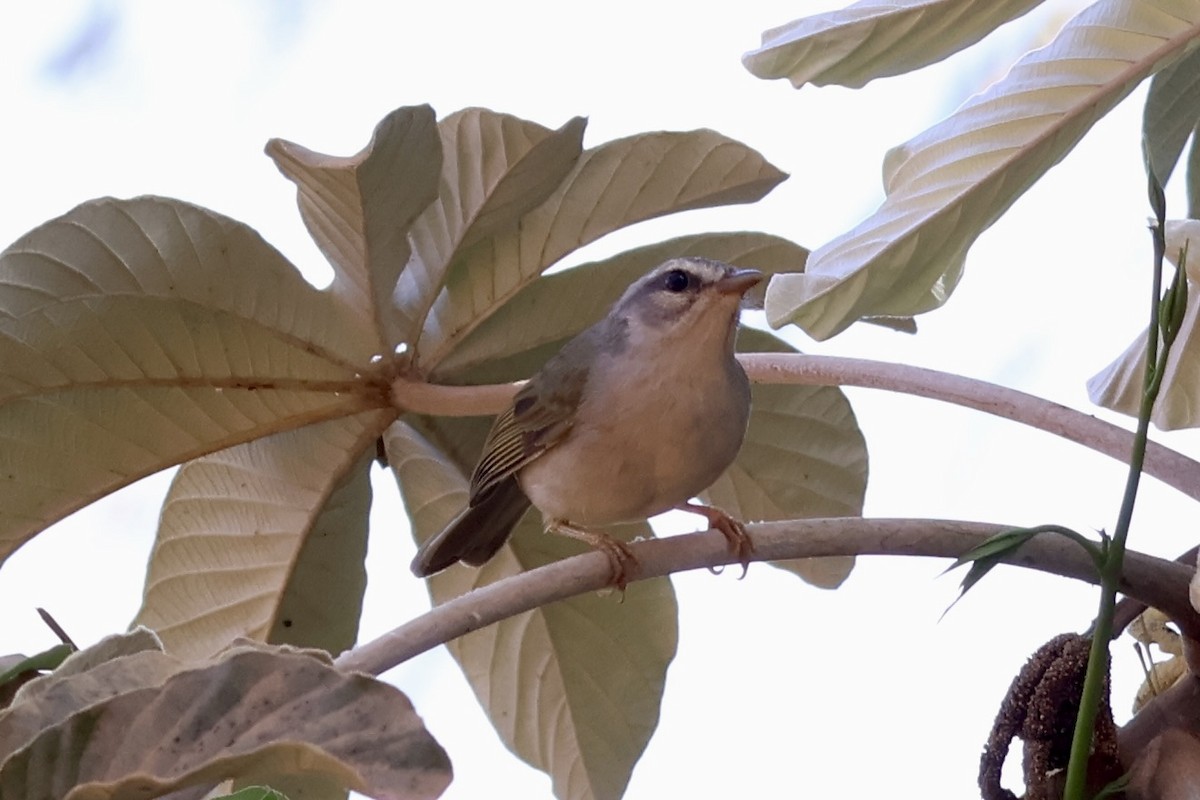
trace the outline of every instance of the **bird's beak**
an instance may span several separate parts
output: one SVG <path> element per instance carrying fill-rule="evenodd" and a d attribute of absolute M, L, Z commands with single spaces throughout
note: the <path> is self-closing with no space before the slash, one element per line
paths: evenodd
<path fill-rule="evenodd" d="M 763 280 L 764 276 L 760 271 L 749 269 L 739 269 L 712 284 L 720 294 L 733 294 L 742 295 Z"/>

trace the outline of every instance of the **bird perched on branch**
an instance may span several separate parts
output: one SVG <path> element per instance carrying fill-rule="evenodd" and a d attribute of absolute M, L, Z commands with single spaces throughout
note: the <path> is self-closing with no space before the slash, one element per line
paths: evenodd
<path fill-rule="evenodd" d="M 741 524 L 718 509 L 689 501 L 713 483 L 735 459 L 745 435 L 750 407 L 749 381 L 733 354 L 742 296 L 763 279 L 761 273 L 702 258 L 678 258 L 667 261 L 630 286 L 604 318 L 572 339 L 533 376 L 494 423 L 471 479 L 468 507 L 442 531 L 421 545 L 411 567 L 418 577 L 431 575 L 459 561 L 479 566 L 496 554 L 531 503 L 542 512 L 546 531 L 579 539 L 606 553 L 612 566 L 612 583 L 622 589 L 636 560 L 626 544 L 594 528 L 646 518 L 674 508 L 704 515 L 710 526 L 721 530 L 744 567 L 753 548 Z"/>

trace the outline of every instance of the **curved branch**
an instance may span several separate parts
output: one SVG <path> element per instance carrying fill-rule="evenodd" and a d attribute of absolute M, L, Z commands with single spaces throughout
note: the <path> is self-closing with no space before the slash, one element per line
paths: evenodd
<path fill-rule="evenodd" d="M 789 353 L 738 354 L 751 380 L 757 383 L 807 385 L 848 385 L 901 392 L 959 405 L 1010 419 L 1057 435 L 1126 463 L 1133 448 L 1133 434 L 1119 427 L 1057 403 L 1002 386 L 934 370 L 880 361 Z M 480 386 L 443 386 L 401 377 L 391 385 L 393 401 L 401 410 L 447 416 L 467 416 L 499 413 L 521 383 Z M 1200 463 L 1164 446 L 1148 442 L 1144 467 L 1145 473 L 1200 501 Z"/>
<path fill-rule="evenodd" d="M 338 667 L 377 675 L 437 645 L 500 620 L 567 597 L 604 588 L 610 581 L 609 559 L 600 552 L 588 552 L 510 577 L 460 596 L 367 643 L 342 654 L 337 660 Z M 746 527 L 754 543 L 754 561 L 845 555 L 906 555 L 956 558 L 988 537 L 1011 527 L 992 524 L 937 520 L 833 518 L 752 524 Z M 1177 621 L 1184 633 L 1195 638 L 1200 631 L 1200 619 L 1188 603 L 1188 584 L 1193 570 L 1183 565 L 1132 552 L 1127 554 L 1121 591 L 1160 609 Z M 723 534 L 709 531 L 630 543 L 641 569 L 633 577 L 635 581 L 676 572 L 735 563 Z M 1041 535 L 1023 546 L 1006 562 L 1097 584 L 1098 578 L 1090 557 L 1079 545 L 1058 536 Z"/>

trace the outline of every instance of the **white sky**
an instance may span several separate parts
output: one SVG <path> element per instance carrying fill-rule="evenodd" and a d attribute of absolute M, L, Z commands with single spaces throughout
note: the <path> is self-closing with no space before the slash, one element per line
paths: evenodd
<path fill-rule="evenodd" d="M 705 6 L 623 0 L 585 7 L 564 3 L 160 2 L 97 1 L 0 5 L 0 246 L 91 196 L 165 194 L 198 203 L 252 224 L 317 282 L 329 274 L 295 211 L 293 188 L 260 151 L 269 136 L 282 136 L 320 151 L 348 155 L 365 144 L 377 119 L 395 107 L 429 101 L 441 114 L 478 104 L 556 127 L 577 113 L 590 117 L 587 145 L 644 130 L 711 127 L 756 147 L 793 177 L 759 205 L 691 213 L 639 226 L 586 250 L 587 258 L 689 231 L 755 229 L 781 234 L 813 248 L 856 223 L 879 202 L 882 155 L 980 89 L 1063 18 L 1063 3 L 1052 4 L 969 52 L 915 76 L 880 81 L 861 91 L 804 89 L 753 79 L 738 62 L 763 30 L 819 8 L 815 3 L 756 0 Z M 702 573 L 677 576 L 682 644 L 669 676 L 660 728 L 633 776 L 627 796 L 892 796 L 898 787 L 917 787 L 927 796 L 971 796 L 980 751 L 1007 684 L 1034 648 L 1062 630 L 1082 630 L 1092 617 L 1096 593 L 1083 585 L 1010 569 L 989 577 L 939 624 L 938 617 L 956 594 L 958 576 L 938 578 L 944 561 L 866 559 L 840 592 L 821 592 L 759 564 L 744 581 Z M 1124 348 L 1144 323 L 1149 257 L 1136 99 L 1120 109 L 976 244 L 961 286 L 945 309 L 923 317 L 918 337 L 857 328 L 820 346 L 794 337 L 808 351 L 903 361 L 993 380 L 1091 412 L 1083 382 Z M 961 518 L 1020 524 L 1058 522 L 1086 531 L 1113 525 L 1124 479 L 1124 467 L 1044 434 L 929 401 L 851 390 L 871 453 L 870 515 Z M 0 567 L 0 652 L 36 652 L 54 642 L 31 609 L 44 605 L 83 645 L 127 625 L 139 604 L 142 575 L 167 477 L 160 474 L 100 502 L 41 535 Z M 549 797 L 549 782 L 503 750 L 444 650 L 389 672 L 451 755 L 458 776 L 445 797 Z M 363 635 L 368 638 L 423 611 L 427 595 L 406 568 L 413 550 L 390 476 L 378 474 Z M 1172 557 L 1195 542 L 1196 505 L 1148 479 L 1131 539 L 1133 548 Z M 1124 714 L 1139 674 L 1125 641 L 1117 647 L 1117 710 Z M 1192 455 L 1200 451 L 1194 433 L 1157 438 Z"/>

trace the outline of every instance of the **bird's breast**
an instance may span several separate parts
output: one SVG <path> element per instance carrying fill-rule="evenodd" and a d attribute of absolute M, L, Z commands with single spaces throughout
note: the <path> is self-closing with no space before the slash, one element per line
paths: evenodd
<path fill-rule="evenodd" d="M 681 357 L 661 348 L 646 348 L 635 338 L 624 351 L 598 359 L 591 371 L 570 432 L 560 443 L 523 468 L 518 478 L 524 491 L 546 517 L 587 525 L 604 525 L 651 516 L 683 503 L 712 484 L 735 458 L 744 436 L 749 408 L 749 388 L 744 372 L 724 350 Z"/>

